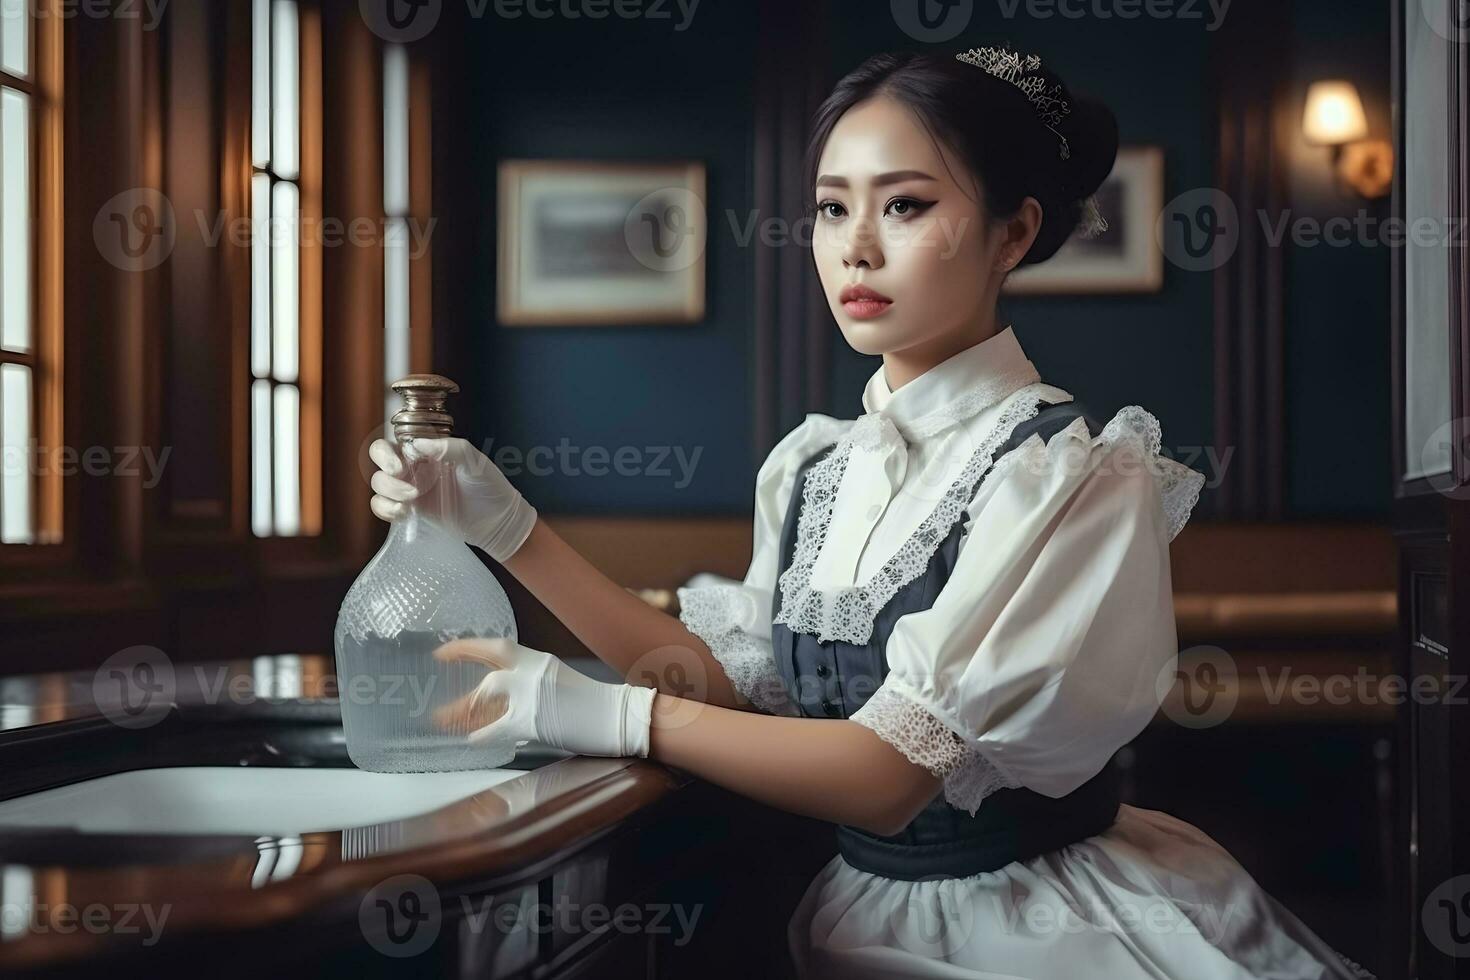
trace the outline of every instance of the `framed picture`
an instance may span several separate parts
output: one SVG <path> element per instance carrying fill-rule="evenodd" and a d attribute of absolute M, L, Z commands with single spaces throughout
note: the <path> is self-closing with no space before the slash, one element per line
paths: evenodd
<path fill-rule="evenodd" d="M 1007 294 L 1104 293 L 1156 292 L 1163 287 L 1163 254 L 1154 230 L 1163 206 L 1163 150 L 1156 146 L 1121 147 L 1113 169 L 1096 194 L 1098 207 L 1108 226 L 1099 236 L 1088 240 L 1073 236 L 1046 262 L 1014 271 L 1002 291 Z"/>
<path fill-rule="evenodd" d="M 513 159 L 500 162 L 498 176 L 497 315 L 500 323 L 512 326 L 596 325 L 699 322 L 705 313 L 706 169 L 700 162 L 635 163 Z"/>

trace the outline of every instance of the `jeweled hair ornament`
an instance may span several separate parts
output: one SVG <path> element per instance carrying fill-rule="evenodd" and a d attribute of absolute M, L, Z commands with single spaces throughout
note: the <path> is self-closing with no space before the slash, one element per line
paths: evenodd
<path fill-rule="evenodd" d="M 1033 54 L 1025 55 L 994 46 L 968 49 L 956 55 L 956 59 L 980 68 L 990 74 L 1017 87 L 1033 105 L 1044 125 L 1056 135 L 1060 142 L 1059 154 L 1062 161 L 1070 158 L 1069 142 L 1056 128 L 1071 110 L 1060 83 L 1049 85 L 1044 76 L 1028 73 L 1040 71 L 1041 57 Z M 1108 227 L 1098 208 L 1095 196 L 1089 196 L 1084 201 L 1076 233 L 1082 238 L 1094 238 Z"/>
<path fill-rule="evenodd" d="M 1056 128 L 1070 111 L 1070 106 L 1063 96 L 1063 88 L 1059 83 L 1049 86 L 1044 76 L 1026 74 L 1039 71 L 1042 59 L 1036 55 L 1024 55 L 1001 48 L 985 47 L 970 49 L 955 56 L 958 60 L 978 67 L 1020 89 L 1034 106 L 1042 121 L 1060 140 L 1060 156 L 1064 161 L 1070 157 L 1069 143 Z"/>

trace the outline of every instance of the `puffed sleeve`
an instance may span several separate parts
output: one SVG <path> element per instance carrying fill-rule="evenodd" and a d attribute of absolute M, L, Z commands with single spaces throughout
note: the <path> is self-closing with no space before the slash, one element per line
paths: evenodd
<path fill-rule="evenodd" d="M 1198 499 L 1204 476 L 1160 454 L 1158 421 L 1136 405 L 1120 411 L 1095 438 L 1079 418 L 1044 442 L 1035 434 L 996 462 L 983 479 L 969 510 L 972 521 L 951 575 L 931 607 L 899 618 L 885 646 L 890 673 L 868 702 L 851 716 L 943 779 L 947 801 L 972 813 L 996 788 L 1022 786 L 1049 797 L 1063 797 L 1097 773 L 1114 753 L 1142 730 L 1157 710 L 1161 675 L 1172 681 L 1177 649 L 1168 548 Z"/>
<path fill-rule="evenodd" d="M 819 413 L 811 413 L 773 447 L 756 474 L 752 560 L 742 583 L 678 588 L 681 621 L 710 648 L 738 693 L 759 709 L 770 714 L 798 715 L 773 662 L 771 629 L 773 597 L 777 579 L 779 538 L 799 467 L 810 456 L 839 440 L 853 420 L 841 420 Z"/>

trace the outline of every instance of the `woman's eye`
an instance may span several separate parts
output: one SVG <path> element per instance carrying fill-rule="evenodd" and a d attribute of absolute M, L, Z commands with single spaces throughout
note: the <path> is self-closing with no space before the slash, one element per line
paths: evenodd
<path fill-rule="evenodd" d="M 923 202 L 907 198 L 897 198 L 888 204 L 889 209 L 902 208 L 893 212 L 898 217 L 907 217 L 918 213 L 928 206 Z"/>
<path fill-rule="evenodd" d="M 896 198 L 888 203 L 885 208 L 885 213 L 895 217 L 903 218 L 910 217 L 926 209 L 932 202 L 925 202 L 907 198 Z M 817 204 L 814 210 L 818 217 L 834 220 L 843 216 L 845 212 L 843 205 L 835 201 L 827 200 Z"/>

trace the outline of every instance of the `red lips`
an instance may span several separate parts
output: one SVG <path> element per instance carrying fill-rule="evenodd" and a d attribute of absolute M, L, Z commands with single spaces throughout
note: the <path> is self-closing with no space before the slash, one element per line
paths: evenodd
<path fill-rule="evenodd" d="M 839 296 L 839 302 L 844 303 L 852 301 L 870 301 L 888 303 L 893 302 L 890 298 L 870 288 L 860 284 L 851 284 L 842 289 Z"/>

